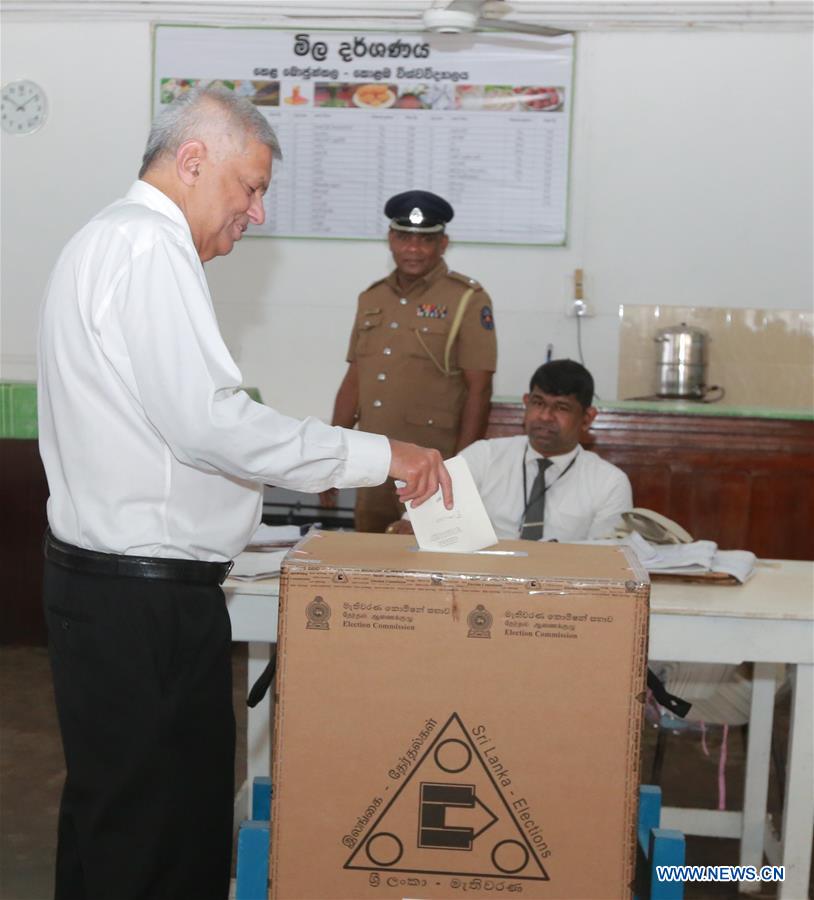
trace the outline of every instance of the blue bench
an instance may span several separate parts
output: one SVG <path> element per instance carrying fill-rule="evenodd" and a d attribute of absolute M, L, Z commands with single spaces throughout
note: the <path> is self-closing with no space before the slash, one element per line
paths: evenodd
<path fill-rule="evenodd" d="M 638 829 L 637 898 L 649 898 L 649 900 L 683 900 L 684 886 L 682 882 L 659 881 L 657 877 L 657 866 L 679 866 L 685 863 L 685 842 L 683 832 L 659 827 L 661 812 L 661 787 L 649 785 L 642 785 L 639 790 Z"/>
<path fill-rule="evenodd" d="M 268 896 L 268 882 L 270 839 L 271 781 L 269 777 L 255 777 L 252 787 L 252 819 L 243 821 L 240 825 L 238 835 L 236 873 L 236 900 L 265 900 Z"/>

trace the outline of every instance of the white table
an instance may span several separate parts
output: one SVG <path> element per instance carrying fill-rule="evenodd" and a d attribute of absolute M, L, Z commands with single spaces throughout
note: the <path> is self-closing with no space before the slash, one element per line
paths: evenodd
<path fill-rule="evenodd" d="M 227 579 L 223 586 L 231 622 L 233 642 L 244 642 L 248 644 L 247 693 L 264 670 L 270 658 L 270 646 L 277 642 L 279 579 L 250 582 L 244 582 Z M 235 823 L 251 817 L 251 786 L 255 777 L 270 775 L 271 744 L 270 725 L 272 694 L 271 689 L 256 707 L 247 709 L 247 766 L 246 779 L 238 790 L 235 802 Z"/>
<path fill-rule="evenodd" d="M 744 805 L 742 812 L 670 808 L 663 809 L 662 826 L 693 834 L 740 838 L 740 864 L 761 867 L 763 852 L 772 864 L 785 865 L 785 881 L 778 887 L 780 900 L 799 900 L 807 896 L 814 831 L 814 563 L 792 561 L 768 561 L 761 564 L 753 578 L 744 587 L 656 582 L 652 586 L 649 651 L 650 659 L 738 664 L 747 661 L 755 664 L 746 766 Z M 269 660 L 269 645 L 277 640 L 278 581 L 243 583 L 227 580 L 224 586 L 235 640 L 249 642 L 248 686 L 252 685 Z M 775 838 L 767 824 L 766 814 L 775 687 L 773 663 L 786 663 L 790 669 L 792 692 L 785 795 L 781 839 Z M 236 813 L 244 818 L 249 807 L 248 789 L 256 775 L 269 775 L 270 757 L 269 718 L 271 699 L 267 696 L 248 716 L 247 780 L 236 800 Z M 744 883 L 740 889 L 756 891 L 761 885 Z"/>
<path fill-rule="evenodd" d="M 748 584 L 736 587 L 713 585 L 655 582 L 652 586 L 649 651 L 650 659 L 738 664 L 747 661 L 755 663 L 749 730 L 743 811 L 739 812 L 664 808 L 661 825 L 693 834 L 740 838 L 740 864 L 760 867 L 764 850 L 771 864 L 785 865 L 785 880 L 779 887 L 779 898 L 798 900 L 808 895 L 814 815 L 814 563 L 791 561 L 764 561 Z M 775 684 L 772 662 L 790 666 L 792 695 L 783 818 L 780 841 L 771 833 L 766 816 Z M 759 883 L 741 883 L 742 892 L 759 890 Z"/>

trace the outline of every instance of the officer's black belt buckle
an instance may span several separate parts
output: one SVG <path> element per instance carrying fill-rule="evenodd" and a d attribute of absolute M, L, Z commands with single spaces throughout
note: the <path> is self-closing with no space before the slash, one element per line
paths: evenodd
<path fill-rule="evenodd" d="M 44 548 L 45 558 L 60 567 L 83 574 L 131 577 L 155 580 L 166 580 L 206 585 L 219 585 L 223 583 L 234 565 L 233 561 L 221 563 L 158 557 L 147 557 L 113 554 L 91 551 L 68 544 L 54 537 L 49 528 L 45 535 Z"/>

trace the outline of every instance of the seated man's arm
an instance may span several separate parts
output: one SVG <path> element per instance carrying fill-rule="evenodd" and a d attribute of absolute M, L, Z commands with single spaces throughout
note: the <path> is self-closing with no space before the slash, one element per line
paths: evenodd
<path fill-rule="evenodd" d="M 469 370 L 463 370 L 463 378 L 467 389 L 467 393 L 462 412 L 460 427 L 456 447 L 456 454 L 474 442 L 484 437 L 487 428 L 491 402 L 493 373 L 489 371 Z"/>
<path fill-rule="evenodd" d="M 600 504 L 596 511 L 586 539 L 599 539 L 613 536 L 615 529 L 621 522 L 621 513 L 631 510 L 633 506 L 632 489 L 627 475 L 619 469 L 615 469 L 614 476 L 610 481 L 608 488 L 601 500 Z"/>

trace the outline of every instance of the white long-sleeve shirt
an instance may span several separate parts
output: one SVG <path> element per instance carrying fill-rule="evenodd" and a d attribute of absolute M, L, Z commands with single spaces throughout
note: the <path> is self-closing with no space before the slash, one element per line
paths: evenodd
<path fill-rule="evenodd" d="M 137 181 L 125 197 L 106 208 L 74 236 L 62 252 L 49 283 L 40 318 L 38 398 L 40 450 L 49 483 L 48 520 L 55 537 L 79 547 L 110 553 L 223 561 L 242 551 L 260 519 L 264 482 L 311 493 L 337 487 L 375 486 L 386 479 L 391 460 L 387 438 L 327 425 L 315 419 L 295 420 L 251 400 L 239 387 L 243 380 L 220 335 L 203 268 L 182 211 L 165 194 L 145 182 Z"/>
<path fill-rule="evenodd" d="M 632 490 L 627 476 L 618 468 L 579 446 L 565 455 L 548 457 L 553 464 L 545 472 L 546 492 L 543 540 L 573 541 L 604 537 L 611 533 L 621 513 L 632 509 Z M 542 458 L 531 446 L 526 435 L 479 440 L 463 449 L 459 455 L 466 459 L 498 538 L 515 540 L 519 537 L 525 507 L 539 469 L 537 461 Z M 524 496 L 524 469 L 526 491 Z"/>

